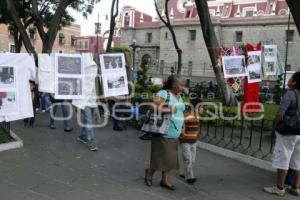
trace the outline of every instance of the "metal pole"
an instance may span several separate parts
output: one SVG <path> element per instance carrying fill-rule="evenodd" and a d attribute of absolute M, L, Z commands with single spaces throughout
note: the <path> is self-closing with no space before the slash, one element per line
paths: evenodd
<path fill-rule="evenodd" d="M 136 47 L 134 43 L 133 46 L 133 78 L 132 76 L 133 80 L 134 84 L 136 81 L 136 72 L 135 61 Z"/>
<path fill-rule="evenodd" d="M 287 82 L 286 77 L 287 70 L 288 58 L 289 44 L 289 40 L 288 35 L 290 31 L 291 17 L 291 12 L 289 12 L 288 25 L 288 29 L 286 35 L 286 48 L 285 61 L 285 65 L 284 80 L 282 92 L 282 97 L 284 96 L 285 90 L 286 80 Z"/>
<path fill-rule="evenodd" d="M 98 18 L 97 25 L 96 30 L 97 28 L 96 32 L 97 40 L 97 48 L 96 46 L 97 50 L 97 55 L 99 52 L 99 29 L 100 17 L 98 13 Z"/>

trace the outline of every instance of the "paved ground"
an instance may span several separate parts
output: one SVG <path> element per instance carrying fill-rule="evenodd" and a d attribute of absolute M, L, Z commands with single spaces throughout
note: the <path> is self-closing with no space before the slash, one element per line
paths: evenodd
<path fill-rule="evenodd" d="M 174 171 L 172 179 L 177 188 L 175 192 L 167 191 L 159 187 L 159 174 L 156 175 L 153 187 L 149 188 L 144 185 L 143 179 L 144 169 L 148 166 L 150 142 L 139 141 L 138 132 L 131 130 L 123 132 L 113 132 L 110 126 L 97 130 L 100 151 L 95 153 L 88 151 L 86 147 L 76 142 L 76 136 L 79 132 L 79 127 L 70 135 L 63 133 L 60 122 L 57 130 L 52 131 L 47 128 L 48 122 L 47 115 L 38 117 L 35 129 L 24 129 L 21 122 L 12 124 L 12 128 L 24 141 L 24 148 L 0 153 L 0 188 L 1 200 L 90 200 L 155 200 L 179 199 L 190 200 L 236 200 L 252 200 L 297 199 L 289 195 L 284 198 L 273 197 L 262 192 L 262 187 L 271 183 L 275 180 L 275 174 L 251 167 L 246 165 L 202 150 L 198 150 L 196 173 L 199 180 L 195 186 L 187 185 Z"/>

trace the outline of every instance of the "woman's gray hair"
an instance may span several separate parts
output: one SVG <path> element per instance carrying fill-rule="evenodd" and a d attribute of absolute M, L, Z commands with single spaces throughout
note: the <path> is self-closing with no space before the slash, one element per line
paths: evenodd
<path fill-rule="evenodd" d="M 173 86 L 179 84 L 181 82 L 186 80 L 183 76 L 179 75 L 173 75 L 169 76 L 167 81 L 163 88 L 164 89 L 172 89 Z"/>

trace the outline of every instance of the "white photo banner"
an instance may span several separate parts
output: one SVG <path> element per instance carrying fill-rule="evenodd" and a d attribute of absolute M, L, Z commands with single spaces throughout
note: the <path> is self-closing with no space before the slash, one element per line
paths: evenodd
<path fill-rule="evenodd" d="M 277 50 L 277 45 L 264 45 L 264 62 L 265 60 L 264 68 L 264 72 L 266 76 L 276 76 L 277 74 L 277 66 L 278 62 L 277 58 L 277 54 L 278 48 Z"/>
<path fill-rule="evenodd" d="M 83 77 L 84 71 L 82 56 L 78 54 L 55 54 L 55 99 L 80 99 L 84 98 L 84 91 L 83 89 L 84 81 Z"/>
<path fill-rule="evenodd" d="M 260 51 L 251 51 L 253 52 L 248 52 L 247 68 L 248 72 L 248 82 L 250 83 L 254 83 L 261 82 L 262 80 L 262 61 L 261 63 L 262 52 Z"/>
<path fill-rule="evenodd" d="M 128 83 L 126 67 L 126 63 L 125 56 L 123 53 L 113 53 L 111 54 L 101 54 L 100 57 L 101 70 L 102 74 L 103 86 L 104 97 L 109 97 L 127 95 L 129 94 Z"/>
<path fill-rule="evenodd" d="M 245 56 L 224 56 L 222 57 L 224 76 L 226 78 L 230 78 L 243 77 L 248 75 L 245 63 Z"/>
<path fill-rule="evenodd" d="M 17 79 L 16 74 L 16 70 L 15 66 L 10 66 L 0 65 L 0 116 L 3 116 L 14 115 L 18 113 L 17 98 L 17 82 L 16 84 Z"/>

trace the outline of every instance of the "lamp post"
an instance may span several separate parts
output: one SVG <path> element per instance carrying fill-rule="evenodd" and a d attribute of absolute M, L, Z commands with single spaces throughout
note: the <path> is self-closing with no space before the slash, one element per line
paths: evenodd
<path fill-rule="evenodd" d="M 137 78 L 137 72 L 135 64 L 136 65 L 135 61 L 136 63 L 136 50 L 140 48 L 141 46 L 137 44 L 136 40 L 133 40 L 133 42 L 130 46 L 129 44 L 130 49 L 131 47 L 133 51 L 133 59 L 132 74 L 132 78 L 133 82 L 136 82 Z"/>
<path fill-rule="evenodd" d="M 291 21 L 291 12 L 289 12 L 288 23 L 288 29 L 286 35 L 286 47 L 285 62 L 284 73 L 283 82 L 282 97 L 283 97 L 285 92 L 286 88 L 285 88 L 287 80 L 286 81 L 287 71 L 288 60 L 289 48 L 289 40 L 288 35 L 290 31 Z"/>
<path fill-rule="evenodd" d="M 96 52 L 98 55 L 99 51 L 99 34 L 101 34 L 101 28 L 100 17 L 98 13 L 98 20 L 95 24 L 95 32 L 97 39 L 96 48 Z"/>

